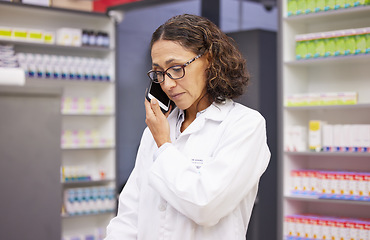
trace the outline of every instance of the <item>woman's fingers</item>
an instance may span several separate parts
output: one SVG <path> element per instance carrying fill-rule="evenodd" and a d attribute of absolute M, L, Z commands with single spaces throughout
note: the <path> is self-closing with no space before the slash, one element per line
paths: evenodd
<path fill-rule="evenodd" d="M 163 116 L 163 114 L 158 103 L 157 99 L 153 98 L 150 103 L 151 105 L 151 107 L 154 113 L 157 117 L 160 117 L 162 113 Z"/>
<path fill-rule="evenodd" d="M 149 114 L 153 114 L 151 108 L 150 102 L 145 98 L 145 104 L 144 102 L 145 106 L 146 116 L 148 116 L 148 114 L 151 115 Z"/>
<path fill-rule="evenodd" d="M 171 142 L 170 137 L 170 131 L 168 122 L 166 117 L 162 112 L 159 105 L 157 100 L 156 99 L 152 99 L 150 103 L 146 98 L 145 103 L 146 115 L 146 119 L 145 121 L 151 132 L 156 142 L 158 147 L 159 147 L 166 142 Z"/>
<path fill-rule="evenodd" d="M 169 109 L 165 114 L 166 119 L 167 118 L 171 112 L 172 108 L 172 104 L 171 106 L 170 104 Z"/>

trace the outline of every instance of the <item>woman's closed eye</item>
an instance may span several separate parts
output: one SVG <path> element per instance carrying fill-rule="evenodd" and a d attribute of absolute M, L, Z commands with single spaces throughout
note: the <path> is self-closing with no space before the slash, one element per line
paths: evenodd
<path fill-rule="evenodd" d="M 170 68 L 172 69 L 171 70 L 174 72 L 181 72 L 182 70 L 181 66 L 174 66 Z"/>

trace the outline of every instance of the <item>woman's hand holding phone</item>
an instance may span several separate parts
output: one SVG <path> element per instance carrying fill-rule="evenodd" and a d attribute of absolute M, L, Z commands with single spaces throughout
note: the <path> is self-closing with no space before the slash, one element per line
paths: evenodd
<path fill-rule="evenodd" d="M 156 83 L 150 82 L 149 88 L 146 91 L 146 97 L 150 103 L 151 99 L 156 98 L 158 102 L 159 105 L 164 113 L 169 111 L 170 109 L 171 101 L 167 95 L 162 89 L 160 84 Z"/>
<path fill-rule="evenodd" d="M 170 129 L 169 124 L 167 118 L 170 112 L 170 111 L 164 114 L 163 113 L 158 103 L 157 99 L 153 98 L 150 103 L 147 99 L 145 99 L 146 119 L 145 121 L 151 132 L 158 147 L 162 146 L 163 144 L 167 142 L 171 142 L 170 135 Z"/>

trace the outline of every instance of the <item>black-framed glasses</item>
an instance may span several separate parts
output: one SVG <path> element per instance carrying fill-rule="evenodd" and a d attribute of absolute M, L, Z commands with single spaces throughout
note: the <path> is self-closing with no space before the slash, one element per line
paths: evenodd
<path fill-rule="evenodd" d="M 182 65 L 178 65 L 172 66 L 163 71 L 150 70 L 147 74 L 151 81 L 155 83 L 160 83 L 164 81 L 165 79 L 165 75 L 174 80 L 177 80 L 183 78 L 185 75 L 185 67 L 192 63 L 194 61 L 202 56 L 202 54 L 200 54 L 195 57 L 184 64 Z"/>

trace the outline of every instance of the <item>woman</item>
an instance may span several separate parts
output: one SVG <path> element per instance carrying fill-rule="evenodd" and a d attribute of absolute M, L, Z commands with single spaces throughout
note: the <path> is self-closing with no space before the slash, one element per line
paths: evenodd
<path fill-rule="evenodd" d="M 144 131 L 138 153 L 134 170 L 120 196 L 118 214 L 111 221 L 107 228 L 107 239 L 140 240 L 166 239 L 177 240 L 237 240 L 245 239 L 246 231 L 257 192 L 259 179 L 269 163 L 270 153 L 266 143 L 265 120 L 258 112 L 236 103 L 232 99 L 242 95 L 249 79 L 245 66 L 245 61 L 227 36 L 208 20 L 202 17 L 185 14 L 171 18 L 153 33 L 151 44 L 152 70 L 147 74 L 155 84 L 160 84 L 161 88 L 176 105 L 172 112 L 163 114 L 156 100 L 149 102 L 145 99 L 146 121 L 148 128 Z"/>

